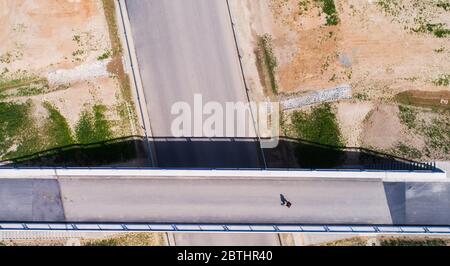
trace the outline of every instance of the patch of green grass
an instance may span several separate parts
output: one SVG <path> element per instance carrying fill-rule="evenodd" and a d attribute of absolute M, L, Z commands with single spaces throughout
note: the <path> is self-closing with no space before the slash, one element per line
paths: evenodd
<path fill-rule="evenodd" d="M 418 32 L 423 33 L 431 33 L 435 35 L 436 37 L 440 38 L 444 38 L 450 35 L 450 29 L 446 28 L 446 25 L 443 23 L 428 23 L 424 24 L 421 24 L 419 27 L 412 29 L 412 31 L 418 33 Z"/>
<path fill-rule="evenodd" d="M 380 241 L 380 245 L 383 246 L 447 246 L 446 241 L 445 241 L 441 239 L 418 239 L 398 238 L 382 238 Z"/>
<path fill-rule="evenodd" d="M 29 85 L 33 83 L 39 83 L 45 81 L 44 79 L 39 79 L 28 77 L 21 77 L 12 79 L 4 80 L 0 80 L 0 92 L 6 90 L 22 87 Z"/>
<path fill-rule="evenodd" d="M 325 14 L 327 15 L 326 18 L 326 25 L 330 26 L 333 25 L 338 25 L 339 23 L 339 18 L 337 12 L 336 6 L 334 0 L 315 0 L 322 5 L 322 9 Z"/>
<path fill-rule="evenodd" d="M 0 74 L 0 78 L 1 78 L 6 74 L 10 72 L 10 70 L 6 67 L 4 67 Z"/>
<path fill-rule="evenodd" d="M 164 244 L 163 235 L 158 233 L 132 233 L 124 235 L 107 239 L 93 240 L 88 241 L 83 245 L 88 246 L 160 246 Z"/>
<path fill-rule="evenodd" d="M 27 87 L 24 87 L 18 88 L 16 92 L 13 96 L 17 96 L 21 97 L 26 96 L 33 96 L 47 93 L 49 91 L 49 87 L 47 83 L 42 83 L 44 84 L 34 84 Z"/>
<path fill-rule="evenodd" d="M 402 143 L 400 143 L 393 149 L 392 153 L 395 154 L 397 154 L 402 157 L 410 159 L 420 159 L 422 156 L 422 152 L 419 150 L 413 147 L 408 146 Z"/>
<path fill-rule="evenodd" d="M 300 0 L 298 3 L 299 11 L 300 9 L 300 14 L 302 14 L 304 12 L 308 11 L 310 2 L 308 1 L 310 0 Z"/>
<path fill-rule="evenodd" d="M 444 86 L 446 87 L 450 85 L 450 74 L 446 74 L 442 75 L 437 79 L 433 81 L 433 84 L 437 86 Z"/>
<path fill-rule="evenodd" d="M 122 100 L 123 101 L 118 100 L 118 104 L 115 106 L 115 110 L 121 119 L 116 123 L 114 124 L 114 128 L 116 128 L 120 129 L 121 134 L 124 135 L 134 135 L 135 131 L 134 133 L 135 128 L 134 127 L 138 119 L 134 111 L 133 110 L 134 107 L 127 102 L 128 101 Z"/>
<path fill-rule="evenodd" d="M 11 152 L 7 154 L 7 158 L 16 158 L 25 156 L 39 152 L 45 150 L 46 148 L 42 140 L 42 136 L 40 134 L 39 130 L 34 121 L 30 116 L 30 122 L 33 124 L 29 124 L 27 128 L 23 129 L 25 131 L 17 136 L 18 140 L 18 145 L 16 150 Z"/>
<path fill-rule="evenodd" d="M 78 44 L 79 45 L 81 45 L 81 36 L 79 35 L 74 35 L 72 40 Z"/>
<path fill-rule="evenodd" d="M 419 150 L 402 143 L 395 146 L 390 152 L 411 159 L 419 159 L 425 156 L 432 157 L 447 158 L 450 153 L 450 112 L 447 110 L 424 109 L 423 107 L 417 107 L 410 105 L 403 105 L 399 105 L 399 116 L 401 123 L 407 126 L 409 135 L 420 137 L 424 141 L 426 145 L 424 149 Z"/>
<path fill-rule="evenodd" d="M 102 61 L 107 59 L 111 57 L 112 56 L 112 52 L 111 51 L 107 51 L 98 57 L 97 58 L 98 61 Z"/>
<path fill-rule="evenodd" d="M 32 106 L 31 100 L 23 104 L 17 103 L 0 103 L 0 158 L 5 159 L 18 157 L 38 152 L 42 147 L 41 135 L 39 134 L 39 130 L 31 114 Z"/>
<path fill-rule="evenodd" d="M 82 144 L 86 144 L 99 142 L 112 138 L 112 133 L 110 127 L 109 121 L 105 118 L 105 113 L 107 109 L 105 105 L 95 105 L 92 110 L 92 112 L 86 111 L 88 110 L 83 111 L 77 124 L 75 131 L 78 142 Z"/>
<path fill-rule="evenodd" d="M 383 12 L 391 16 L 393 21 L 403 24 L 404 29 L 414 33 L 422 33 L 433 34 L 439 38 L 447 38 L 450 34 L 450 30 L 444 20 L 439 20 L 449 8 L 449 4 L 448 0 L 442 0 L 438 2 L 438 0 L 421 0 L 405 1 L 407 2 L 396 0 L 378 0 L 377 3 Z M 446 11 L 436 10 L 436 6 L 445 10 Z M 411 4 L 410 6 L 406 6 L 406 4 Z"/>
<path fill-rule="evenodd" d="M 423 238 L 401 237 L 379 237 L 378 240 L 380 246 L 447 246 L 449 242 L 444 239 L 428 238 L 427 237 Z M 348 239 L 340 240 L 323 244 L 321 246 L 366 246 L 368 242 L 368 237 L 355 237 Z"/>
<path fill-rule="evenodd" d="M 22 130 L 28 125 L 30 121 L 29 116 L 30 107 L 31 107 L 29 103 L 23 104 L 10 103 L 0 102 L 0 155 L 5 154 L 10 147 L 14 145 L 16 141 L 16 137 L 21 134 Z"/>
<path fill-rule="evenodd" d="M 445 10 L 446 11 L 450 11 L 450 2 L 447 0 L 440 0 L 436 5 L 436 6 L 441 8 Z"/>
<path fill-rule="evenodd" d="M 76 134 L 77 140 L 81 143 L 89 143 L 93 137 L 94 133 L 93 132 L 95 131 L 94 128 L 92 115 L 88 112 L 84 111 L 81 115 L 76 128 Z"/>
<path fill-rule="evenodd" d="M 114 0 L 102 0 L 103 8 L 107 22 L 108 26 L 109 34 L 112 45 L 112 54 L 115 56 L 120 56 L 122 52 L 122 47 L 120 39 L 118 32 L 119 32 L 117 22 L 116 16 L 116 12 Z"/>
<path fill-rule="evenodd" d="M 422 157 L 422 154 L 429 156 L 447 157 L 450 152 L 450 112 L 443 110 L 427 110 L 422 108 L 418 108 L 413 106 L 399 105 L 399 116 L 401 123 L 407 126 L 409 134 L 420 136 L 426 142 L 426 148 L 422 151 L 399 143 L 393 150 L 393 152 L 407 158 L 414 159 L 418 159 Z"/>
<path fill-rule="evenodd" d="M 19 97 L 32 96 L 44 94 L 52 92 L 61 89 L 61 87 L 55 88 L 51 90 L 47 79 L 39 78 L 19 78 L 11 80 L 8 81 L 0 82 L 0 99 L 4 99 L 14 97 Z"/>
<path fill-rule="evenodd" d="M 412 129 L 416 128 L 417 112 L 417 111 L 412 108 L 407 106 L 399 105 L 399 117 L 401 122 L 409 128 L 407 129 Z"/>
<path fill-rule="evenodd" d="M 108 71 L 115 74 L 118 78 L 120 82 L 121 93 L 123 98 L 128 104 L 130 107 L 131 116 L 136 117 L 135 108 L 135 104 L 133 99 L 132 88 L 129 75 L 125 72 L 122 60 L 123 47 L 120 39 L 119 28 L 117 22 L 118 20 L 116 16 L 116 6 L 114 0 L 102 0 L 103 8 L 107 23 L 108 24 L 109 38 L 111 42 L 111 48 L 109 51 L 112 62 L 108 66 Z M 137 127 L 136 123 L 136 118 L 134 121 L 135 125 L 133 126 Z M 129 115 L 127 115 L 127 122 L 129 119 Z"/>
<path fill-rule="evenodd" d="M 429 125 L 424 125 L 421 130 L 427 138 L 427 144 L 430 148 L 443 151 L 444 154 L 450 154 L 450 118 L 442 116 L 439 119 L 435 118 Z"/>
<path fill-rule="evenodd" d="M 394 16 L 398 15 L 398 11 L 400 7 L 400 2 L 397 0 L 379 0 L 376 2 L 379 7 L 386 13 Z"/>
<path fill-rule="evenodd" d="M 86 52 L 84 50 L 78 49 L 72 53 L 73 58 L 74 57 L 77 57 L 85 55 Z"/>
<path fill-rule="evenodd" d="M 440 47 L 442 48 L 435 49 L 434 52 L 439 53 L 441 53 L 445 51 L 445 47 Z"/>
<path fill-rule="evenodd" d="M 444 38 L 450 35 L 450 29 L 446 28 L 444 24 L 442 23 L 437 23 L 435 24 L 427 24 L 427 28 L 428 32 L 433 33 L 436 37 L 440 38 Z"/>
<path fill-rule="evenodd" d="M 260 38 L 260 48 L 262 52 L 263 60 L 262 60 L 267 70 L 267 73 L 270 81 L 270 85 L 273 93 L 276 94 L 278 93 L 278 85 L 276 79 L 275 73 L 278 66 L 278 63 L 273 51 L 272 38 L 270 35 L 266 34 Z"/>
<path fill-rule="evenodd" d="M 0 56 L 0 63 L 4 63 L 9 64 L 13 61 L 12 60 L 13 55 L 9 52 L 6 53 Z"/>
<path fill-rule="evenodd" d="M 43 102 L 43 107 L 47 110 L 48 114 L 47 119 L 37 122 L 32 115 L 33 103 L 29 101 L 23 104 L 19 103 L 10 103 L 0 102 L 0 160 L 15 159 L 56 148 L 65 147 L 74 144 L 90 144 L 112 139 L 113 134 L 111 130 L 110 125 L 105 116 L 107 110 L 106 106 L 100 105 L 96 105 L 91 109 L 83 112 L 77 125 L 74 134 L 69 125 L 66 119 L 57 108 L 48 102 Z"/>
<path fill-rule="evenodd" d="M 358 100 L 361 101 L 365 101 L 369 100 L 369 95 L 365 92 L 359 92 L 361 93 L 356 93 L 353 97 Z"/>
<path fill-rule="evenodd" d="M 347 239 L 324 243 L 319 246 L 366 246 L 367 244 L 367 240 L 361 237 L 355 237 Z"/>
<path fill-rule="evenodd" d="M 323 104 L 323 105 L 312 108 L 311 112 L 295 112 L 292 116 L 292 131 L 296 138 L 306 141 L 312 142 L 316 144 L 300 142 L 295 149 L 295 153 L 298 164 L 302 167 L 314 169 L 321 168 L 323 169 L 339 167 L 345 159 L 345 153 L 341 150 L 344 144 L 336 116 L 330 104 Z"/>
<path fill-rule="evenodd" d="M 29 84 L 23 86 L 0 90 L 0 99 L 4 99 L 18 97 L 26 97 L 46 94 L 61 90 L 65 90 L 69 88 L 67 85 L 58 85 L 60 86 L 50 88 L 50 87 L 46 79 L 39 80 L 33 81 Z"/>
<path fill-rule="evenodd" d="M 111 238 L 109 239 L 104 239 L 92 241 L 86 243 L 85 246 L 106 246 L 104 247 L 111 246 L 121 246 L 121 242 L 119 239 Z"/>
<path fill-rule="evenodd" d="M 293 114 L 292 121 L 294 132 L 299 138 L 316 143 L 338 147 L 344 146 L 340 130 L 335 113 L 334 113 L 330 104 L 324 104 L 318 107 L 314 107 L 310 113 L 304 112 L 296 112 Z"/>
<path fill-rule="evenodd" d="M 67 121 L 64 116 L 62 116 L 58 109 L 46 101 L 43 105 L 47 110 L 49 114 L 48 119 L 45 124 L 45 135 L 47 138 L 49 143 L 48 144 L 49 148 L 62 147 L 74 144 L 74 141 L 70 127 Z"/>

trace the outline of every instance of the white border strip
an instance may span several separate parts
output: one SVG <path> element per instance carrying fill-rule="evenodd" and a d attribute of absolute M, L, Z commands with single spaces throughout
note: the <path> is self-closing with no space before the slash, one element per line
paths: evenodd
<path fill-rule="evenodd" d="M 100 169 L 86 168 L 82 169 L 68 168 L 57 168 L 53 169 L 0 169 L 0 179 L 47 179 L 70 178 L 113 178 L 130 179 L 143 178 L 150 179 L 155 178 L 190 179 L 218 179 L 222 178 L 231 179 L 275 179 L 279 180 L 286 179 L 314 179 L 318 178 L 325 179 L 345 179 L 380 180 L 386 182 L 450 182 L 445 172 L 421 171 L 358 171 L 344 170 L 340 171 L 332 170 L 264 170 L 246 170 L 242 169 L 230 170 L 196 170 L 138 169 L 118 169 L 110 168 Z"/>

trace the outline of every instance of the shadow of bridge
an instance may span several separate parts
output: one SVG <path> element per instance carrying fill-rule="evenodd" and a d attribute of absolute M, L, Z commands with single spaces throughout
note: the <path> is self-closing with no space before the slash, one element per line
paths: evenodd
<path fill-rule="evenodd" d="M 363 148 L 349 147 L 336 147 L 290 138 L 281 138 L 278 147 L 273 149 L 261 149 L 257 139 L 243 138 L 176 138 L 168 137 L 151 139 L 148 146 L 145 138 L 140 136 L 130 136 L 87 145 L 78 144 L 57 148 L 2 162 L 3 167 L 114 167 L 151 168 L 147 147 L 151 147 L 156 156 L 159 168 L 175 169 L 179 168 L 200 169 L 261 169 L 266 168 L 262 161 L 266 160 L 267 168 L 274 169 L 349 169 L 372 170 L 436 170 L 434 163 L 423 163 Z"/>

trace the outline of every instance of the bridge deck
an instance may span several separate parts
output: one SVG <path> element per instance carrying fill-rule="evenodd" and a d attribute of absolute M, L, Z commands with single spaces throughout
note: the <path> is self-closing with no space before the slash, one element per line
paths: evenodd
<path fill-rule="evenodd" d="M 265 171 L 173 171 L 155 170 L 141 171 L 135 170 L 81 169 L 13 170 L 0 170 L 0 221 L 71 222 L 164 223 L 190 223 L 299 224 L 359 224 L 450 225 L 450 184 L 444 176 L 443 182 L 384 182 L 382 178 L 390 174 L 401 175 L 403 173 L 369 172 L 329 172 Z M 280 194 L 285 195 L 294 205 L 289 209 L 280 204 Z M 420 173 L 429 176 L 431 181 L 438 173 Z M 404 175 L 415 175 L 405 171 Z M 357 174 L 361 178 L 353 178 Z"/>

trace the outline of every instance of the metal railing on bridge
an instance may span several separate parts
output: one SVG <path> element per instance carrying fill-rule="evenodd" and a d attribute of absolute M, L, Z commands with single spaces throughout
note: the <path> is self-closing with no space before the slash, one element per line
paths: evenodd
<path fill-rule="evenodd" d="M 419 226 L 401 225 L 397 226 L 387 225 L 335 225 L 291 224 L 287 225 L 283 224 L 278 225 L 256 224 L 172 224 L 134 223 L 18 223 L 9 222 L 0 224 L 0 231 L 47 231 L 88 232 L 186 232 L 245 233 L 321 233 L 325 234 L 329 233 L 338 234 L 406 234 L 439 235 L 450 235 L 450 226 Z"/>

